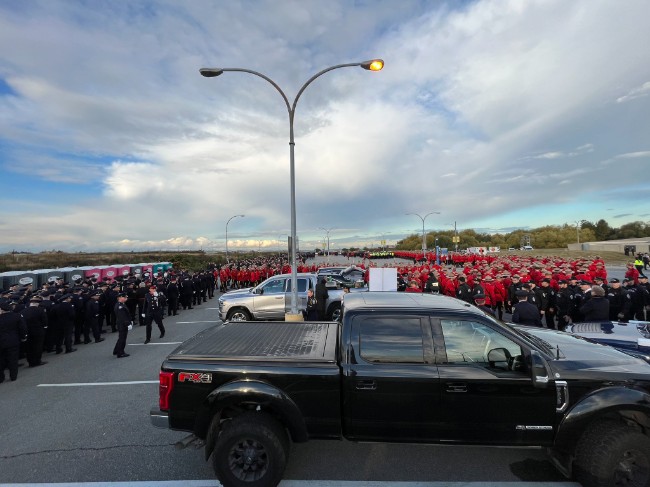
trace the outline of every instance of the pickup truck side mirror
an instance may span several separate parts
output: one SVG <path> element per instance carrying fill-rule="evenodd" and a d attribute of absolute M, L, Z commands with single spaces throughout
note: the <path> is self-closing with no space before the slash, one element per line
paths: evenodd
<path fill-rule="evenodd" d="M 548 384 L 549 380 L 549 371 L 548 366 L 546 362 L 542 356 L 536 351 L 532 350 L 530 355 L 531 363 L 531 372 L 532 376 L 533 386 L 537 388 L 546 388 Z"/>
<path fill-rule="evenodd" d="M 496 348 L 488 351 L 488 363 L 491 368 L 503 367 L 508 370 L 511 357 L 510 352 L 505 348 Z"/>

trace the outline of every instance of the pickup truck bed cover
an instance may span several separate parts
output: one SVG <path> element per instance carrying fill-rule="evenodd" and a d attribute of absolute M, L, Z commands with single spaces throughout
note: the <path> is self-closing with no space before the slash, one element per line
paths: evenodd
<path fill-rule="evenodd" d="M 169 361 L 182 361 L 203 360 L 212 358 L 239 361 L 298 361 L 302 364 L 309 362 L 336 363 L 336 349 L 339 323 L 323 322 L 233 322 L 211 328 L 204 331 L 182 344 L 168 357 Z"/>

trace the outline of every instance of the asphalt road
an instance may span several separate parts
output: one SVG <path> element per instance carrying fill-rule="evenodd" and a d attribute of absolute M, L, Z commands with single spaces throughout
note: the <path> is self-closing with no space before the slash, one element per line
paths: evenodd
<path fill-rule="evenodd" d="M 196 309 L 182 312 L 176 317 L 165 319 L 166 335 L 160 340 L 154 324 L 153 342 L 144 346 L 144 327 L 136 327 L 129 333 L 126 351 L 132 356 L 118 360 L 111 353 L 118 334 L 107 333 L 105 342 L 79 346 L 74 354 L 45 354 L 46 366 L 34 368 L 21 367 L 17 381 L 0 384 L 0 483 L 119 482 L 188 480 L 214 479 L 211 466 L 203 460 L 203 452 L 191 449 L 179 451 L 172 445 L 187 434 L 154 428 L 150 423 L 149 411 L 158 399 L 158 373 L 161 361 L 182 341 L 211 326 L 219 326 L 216 297 Z M 551 465 L 542 450 L 499 448 L 381 444 L 359 444 L 343 441 L 313 441 L 293 446 L 285 478 L 296 481 L 321 480 L 317 485 L 330 485 L 327 481 L 374 481 L 370 485 L 394 485 L 396 481 L 423 482 L 469 482 L 484 485 L 500 485 L 506 482 L 542 482 L 536 485 L 578 485 L 566 483 Z"/>

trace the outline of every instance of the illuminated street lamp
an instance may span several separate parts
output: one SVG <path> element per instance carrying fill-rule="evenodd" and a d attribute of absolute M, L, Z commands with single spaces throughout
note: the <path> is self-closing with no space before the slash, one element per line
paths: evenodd
<path fill-rule="evenodd" d="M 228 225 L 232 219 L 239 217 L 245 217 L 245 215 L 241 214 L 237 215 L 235 215 L 229 218 L 226 224 L 226 237 L 225 235 L 226 241 L 226 257 L 227 263 L 229 263 L 228 254 Z"/>
<path fill-rule="evenodd" d="M 298 311 L 298 296 L 296 250 L 296 215 L 295 192 L 294 127 L 294 116 L 297 103 L 304 90 L 318 77 L 332 70 L 345 67 L 359 67 L 371 71 L 380 71 L 384 65 L 383 59 L 373 59 L 362 62 L 342 64 L 329 67 L 315 74 L 301 87 L 292 104 L 279 86 L 270 78 L 259 72 L 243 68 L 200 68 L 200 74 L 205 77 L 216 77 L 226 72 L 242 72 L 252 74 L 266 80 L 277 90 L 284 100 L 289 116 L 290 175 L 291 222 L 291 306 L 290 311 L 284 318 L 288 320 L 295 321 L 302 320 L 302 313 Z"/>
<path fill-rule="evenodd" d="M 426 243 L 425 228 L 425 222 L 426 218 L 432 214 L 440 214 L 440 212 L 436 211 L 434 211 L 427 214 L 423 217 L 420 215 L 416 213 L 406 213 L 406 215 L 413 215 L 419 217 L 422 221 L 422 250 L 423 254 L 425 254 L 427 249 Z"/>

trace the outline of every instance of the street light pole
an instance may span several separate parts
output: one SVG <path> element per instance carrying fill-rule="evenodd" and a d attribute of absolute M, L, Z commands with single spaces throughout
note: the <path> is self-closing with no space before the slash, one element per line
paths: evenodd
<path fill-rule="evenodd" d="M 323 230 L 326 232 L 327 246 L 327 261 L 329 264 L 330 250 L 330 232 L 337 227 L 332 227 L 328 229 L 327 229 L 323 227 L 319 227 L 319 229 Z"/>
<path fill-rule="evenodd" d="M 345 67 L 359 67 L 371 71 L 380 71 L 384 65 L 383 59 L 374 59 L 368 61 L 335 65 L 322 70 L 314 75 L 301 87 L 292 104 L 279 86 L 270 78 L 259 72 L 243 68 L 200 68 L 200 74 L 205 77 L 215 77 L 227 72 L 243 72 L 255 75 L 269 82 L 279 93 L 282 97 L 288 110 L 289 121 L 290 171 L 291 226 L 291 305 L 290 312 L 285 315 L 285 320 L 296 321 L 302 320 L 302 314 L 298 310 L 297 270 L 296 253 L 296 214 L 295 191 L 294 126 L 294 116 L 297 103 L 304 90 L 318 77 L 332 70 Z"/>
<path fill-rule="evenodd" d="M 578 220 L 573 222 L 577 223 L 576 224 L 577 236 L 577 242 L 579 245 L 580 241 L 580 230 L 581 224 L 586 220 Z"/>
<path fill-rule="evenodd" d="M 229 218 L 226 224 L 226 257 L 227 263 L 229 263 L 228 254 L 228 225 L 232 219 L 236 218 L 237 217 L 245 217 L 245 215 L 241 214 L 237 215 L 235 215 Z"/>
<path fill-rule="evenodd" d="M 426 253 L 426 245 L 425 226 L 425 222 L 426 218 L 432 214 L 440 214 L 440 212 L 436 211 L 434 211 L 427 214 L 423 217 L 420 215 L 416 213 L 406 213 L 406 215 L 414 215 L 418 217 L 422 220 L 422 246 L 423 258 Z"/>

